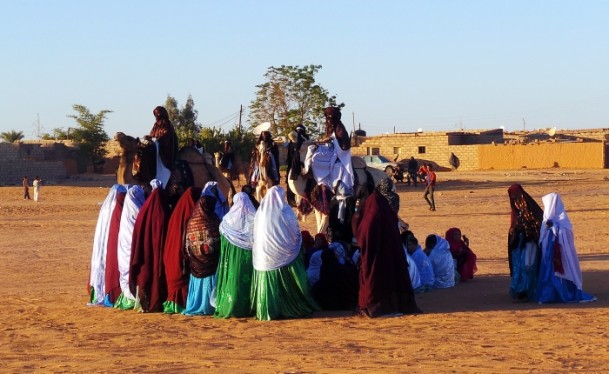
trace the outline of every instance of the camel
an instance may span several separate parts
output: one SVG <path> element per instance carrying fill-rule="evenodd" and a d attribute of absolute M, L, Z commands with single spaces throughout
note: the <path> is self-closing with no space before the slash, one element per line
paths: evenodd
<path fill-rule="evenodd" d="M 297 206 L 299 207 L 299 218 L 304 219 L 312 210 L 315 214 L 317 233 L 325 233 L 328 227 L 329 220 L 327 215 L 311 205 L 311 197 L 310 186 L 315 184 L 311 170 L 306 175 L 299 175 L 294 179 L 288 175 L 288 184 L 290 189 L 295 193 Z M 351 156 L 351 162 L 355 176 L 354 191 L 354 196 L 356 200 L 364 200 L 368 195 L 379 183 L 384 178 L 388 175 L 383 171 L 367 167 L 365 162 L 360 156 Z M 305 160 L 307 150 L 309 145 L 316 144 L 311 141 L 304 143 L 301 149 L 301 160 Z M 307 203 L 301 204 L 304 198 Z"/>
<path fill-rule="evenodd" d="M 265 195 L 267 190 L 274 185 L 272 178 L 270 177 L 271 173 L 279 174 L 278 166 L 274 165 L 273 157 L 270 151 L 266 151 L 264 142 L 260 142 L 253 153 L 251 162 L 250 175 L 247 181 L 256 187 L 256 197 L 259 202 Z"/>
<path fill-rule="evenodd" d="M 239 188 L 241 186 L 241 182 L 240 175 L 243 175 L 244 180 L 248 181 L 247 180 L 249 169 L 249 164 L 243 162 L 237 155 L 233 159 L 233 164 L 230 170 L 222 166 L 220 162 L 222 154 L 219 152 L 215 152 L 213 158 L 215 162 L 215 166 L 219 169 L 224 176 L 232 181 L 237 180 Z"/>
<path fill-rule="evenodd" d="M 189 170 L 177 170 L 172 173 L 172 179 L 180 183 L 185 183 L 185 179 L 191 179 L 192 186 L 199 187 L 204 187 L 207 182 L 212 181 L 217 181 L 220 189 L 230 202 L 235 192 L 234 186 L 231 181 L 223 176 L 218 169 L 213 165 L 209 154 L 202 155 L 195 147 L 188 146 L 182 148 L 178 153 L 177 159 L 182 161 L 188 166 Z M 117 183 L 122 184 L 138 184 L 148 187 L 149 182 L 155 177 L 156 167 L 156 151 L 153 145 L 144 148 L 141 164 L 139 167 L 140 172 L 137 176 L 133 174 L 133 165 L 136 152 L 142 150 L 141 143 L 139 139 L 127 135 L 121 132 L 117 132 L 113 138 L 120 143 L 119 144 L 122 150 L 117 171 Z M 181 186 L 180 191 L 186 189 L 190 184 L 185 186 Z M 191 174 L 188 178 L 183 178 L 184 173 Z M 173 174 L 183 174 L 175 176 Z"/>

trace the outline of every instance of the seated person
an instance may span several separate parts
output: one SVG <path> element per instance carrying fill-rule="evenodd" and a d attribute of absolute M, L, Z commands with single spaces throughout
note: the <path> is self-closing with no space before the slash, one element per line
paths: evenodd
<path fill-rule="evenodd" d="M 449 243 L 452 256 L 456 261 L 456 268 L 460 275 L 460 281 L 466 281 L 473 278 L 474 274 L 477 270 L 476 261 L 477 258 L 473 251 L 469 248 L 469 240 L 464 234 L 462 237 L 460 229 L 456 228 L 451 228 L 445 233 L 445 238 Z"/>
<path fill-rule="evenodd" d="M 321 250 L 328 248 L 328 243 L 325 235 L 321 233 L 315 234 L 313 245 L 309 248 L 305 249 L 304 254 L 304 260 L 305 268 L 309 267 L 311 263 L 311 259 L 313 254 Z"/>
<path fill-rule="evenodd" d="M 448 241 L 435 234 L 431 234 L 426 238 L 425 245 L 425 253 L 427 253 L 432 266 L 435 277 L 435 282 L 433 288 L 449 288 L 455 286 L 455 277 L 459 275 L 455 270 L 454 261 L 451 254 Z"/>
<path fill-rule="evenodd" d="M 413 260 L 418 269 L 421 284 L 420 288 L 415 290 L 415 292 L 423 292 L 431 290 L 433 288 L 435 281 L 435 277 L 432 265 L 428 256 L 424 253 L 415 236 L 409 231 L 405 231 L 402 235 L 402 240 L 406 247 L 408 253 Z"/>
<path fill-rule="evenodd" d="M 346 249 L 342 243 L 334 241 L 329 243 L 327 248 L 315 252 L 311 257 L 309 266 L 307 270 L 307 274 L 312 295 L 317 303 L 325 310 L 347 310 L 354 309 L 357 304 L 358 297 L 359 275 L 358 270 L 349 257 Z"/>

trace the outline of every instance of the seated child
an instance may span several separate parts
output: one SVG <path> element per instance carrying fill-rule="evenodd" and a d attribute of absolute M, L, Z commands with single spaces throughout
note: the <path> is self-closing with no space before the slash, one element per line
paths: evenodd
<path fill-rule="evenodd" d="M 402 240 L 405 245 L 408 254 L 412 259 L 417 268 L 421 284 L 419 288 L 415 288 L 415 292 L 423 292 L 431 290 L 435 282 L 435 277 L 430 259 L 423 251 L 416 237 L 409 231 L 407 231 L 402 234 Z"/>
<path fill-rule="evenodd" d="M 466 281 L 473 278 L 474 274 L 477 270 L 476 261 L 477 258 L 473 251 L 469 248 L 469 240 L 464 234 L 462 237 L 460 229 L 456 228 L 451 228 L 445 233 L 445 238 L 449 243 L 452 256 L 456 261 L 457 272 L 459 272 L 461 281 Z"/>
<path fill-rule="evenodd" d="M 453 287 L 456 283 L 455 279 L 458 274 L 455 270 L 454 262 L 448 241 L 435 234 L 431 234 L 426 238 L 425 247 L 426 245 L 425 251 L 428 255 L 434 272 L 435 278 L 434 288 L 446 288 Z"/>

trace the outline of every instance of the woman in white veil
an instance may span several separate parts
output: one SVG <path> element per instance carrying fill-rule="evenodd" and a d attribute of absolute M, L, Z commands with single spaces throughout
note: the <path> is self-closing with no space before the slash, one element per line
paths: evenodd
<path fill-rule="evenodd" d="M 302 257 L 300 253 L 302 238 L 296 215 L 285 199 L 285 190 L 279 186 L 272 186 L 262 200 L 254 220 L 254 237 L 252 253 L 254 272 L 252 283 L 252 308 L 258 320 L 270 320 L 280 318 L 295 318 L 307 316 L 318 309 L 310 294 L 307 277 Z"/>
<path fill-rule="evenodd" d="M 597 298 L 583 291 L 583 278 L 574 243 L 574 237 L 571 223 L 567 215 L 562 201 L 559 195 L 555 193 L 551 193 L 544 196 L 542 200 L 544 206 L 543 221 L 540 234 L 540 242 L 542 249 L 542 256 L 540 266 L 537 293 L 538 303 L 569 303 L 593 301 Z"/>

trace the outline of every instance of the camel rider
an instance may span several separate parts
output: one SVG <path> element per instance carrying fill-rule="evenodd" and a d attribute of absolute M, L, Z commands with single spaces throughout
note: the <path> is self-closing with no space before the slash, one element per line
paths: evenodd
<path fill-rule="evenodd" d="M 332 190 L 339 179 L 347 189 L 353 189 L 354 181 L 354 174 L 351 161 L 350 141 L 350 137 L 345 127 L 341 121 L 341 117 L 340 108 L 334 107 L 329 107 L 324 110 L 326 121 L 326 134 L 325 143 L 318 146 L 309 146 L 305 160 L 305 173 L 312 169 L 314 177 L 318 185 L 323 185 Z"/>
<path fill-rule="evenodd" d="M 290 139 L 287 149 L 287 158 L 286 181 L 288 184 L 288 179 L 296 180 L 301 173 L 303 164 L 301 158 L 300 152 L 304 142 L 309 140 L 309 137 L 304 126 L 301 124 L 296 127 L 294 131 L 288 135 L 289 141 Z M 287 200 L 290 205 L 294 207 L 296 206 L 295 194 L 290 187 L 287 183 L 286 193 Z"/>
<path fill-rule="evenodd" d="M 273 185 L 278 185 L 280 182 L 279 167 L 279 150 L 272 137 L 271 133 L 268 131 L 262 131 L 252 152 L 252 159 L 250 167 L 251 173 L 249 180 L 255 185 L 260 177 L 260 172 L 259 168 L 261 157 L 270 156 L 266 165 L 266 174 L 271 181 Z"/>
<path fill-rule="evenodd" d="M 233 165 L 234 159 L 234 153 L 233 149 L 232 144 L 229 139 L 225 140 L 223 145 L 222 156 L 220 160 L 220 164 L 223 168 L 227 170 L 231 170 Z"/>
<path fill-rule="evenodd" d="M 149 135 L 144 137 L 135 155 L 132 170 L 132 175 L 136 176 L 142 173 L 149 174 L 154 174 L 154 179 L 158 179 L 165 188 L 174 168 L 178 152 L 178 139 L 166 109 L 161 106 L 157 106 L 153 111 L 156 120 Z M 141 161 L 156 158 L 156 170 L 148 170 L 145 173 L 142 169 L 148 169 Z M 150 147 L 151 143 L 155 145 L 154 149 Z"/>
<path fill-rule="evenodd" d="M 156 120 L 150 133 L 150 137 L 158 143 L 159 151 L 159 155 L 164 166 L 169 170 L 173 170 L 175 160 L 176 160 L 178 152 L 178 139 L 174 128 L 169 118 L 167 110 L 161 106 L 157 106 L 153 111 Z"/>

